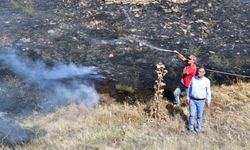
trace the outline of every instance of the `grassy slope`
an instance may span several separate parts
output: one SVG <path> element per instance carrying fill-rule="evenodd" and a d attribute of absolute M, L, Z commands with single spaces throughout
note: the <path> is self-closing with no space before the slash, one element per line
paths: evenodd
<path fill-rule="evenodd" d="M 191 135 L 187 134 L 185 126 L 185 120 L 179 115 L 174 116 L 169 115 L 169 119 L 158 126 L 152 122 L 148 122 L 143 110 L 146 105 L 132 106 L 113 103 L 109 105 L 101 105 L 89 110 L 83 106 L 75 105 L 71 105 L 61 108 L 45 116 L 38 114 L 31 117 L 23 121 L 23 126 L 32 128 L 35 130 L 45 130 L 47 134 L 36 139 L 21 147 L 16 147 L 17 150 L 52 149 L 56 149 L 60 150 L 65 149 L 139 149 L 213 149 L 250 149 L 250 83 L 243 83 L 242 82 L 229 86 L 213 86 L 213 103 L 210 110 L 206 110 L 203 125 L 205 132 L 198 135 Z M 187 107 L 182 107 L 185 115 L 188 115 Z M 104 98 L 110 98 L 106 95 L 100 95 Z"/>

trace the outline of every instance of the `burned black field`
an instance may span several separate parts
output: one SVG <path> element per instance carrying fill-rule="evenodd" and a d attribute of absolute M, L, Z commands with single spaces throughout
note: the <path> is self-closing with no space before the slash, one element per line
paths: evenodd
<path fill-rule="evenodd" d="M 193 149 L 192 145 L 199 145 L 196 149 L 249 149 L 250 133 L 249 103 L 250 97 L 249 91 L 250 59 L 250 0 L 202 0 L 163 0 L 159 1 L 147 0 L 124 1 L 82 0 L 42 0 L 1 0 L 0 5 L 0 122 L 0 149 L 142 149 Z M 194 53 L 198 59 L 197 65 L 209 69 L 206 75 L 211 80 L 214 98 L 211 110 L 206 112 L 205 123 L 207 131 L 201 135 L 198 141 L 195 136 L 188 137 L 185 132 L 185 119 L 188 115 L 187 106 L 183 105 L 180 113 L 173 116 L 169 107 L 171 103 L 172 92 L 177 85 L 184 65 L 173 52 L 175 49 L 187 56 Z M 167 120 L 159 126 L 148 123 L 144 108 L 148 105 L 154 94 L 153 86 L 157 77 L 155 71 L 156 64 L 162 62 L 168 71 L 164 78 L 165 88 L 164 102 L 167 106 L 165 110 Z M 185 94 L 180 99 L 185 100 Z"/>

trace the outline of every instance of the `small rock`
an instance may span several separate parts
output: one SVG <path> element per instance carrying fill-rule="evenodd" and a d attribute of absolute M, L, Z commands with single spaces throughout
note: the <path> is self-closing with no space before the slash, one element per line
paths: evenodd
<path fill-rule="evenodd" d="M 56 31 L 51 29 L 47 31 L 49 34 L 54 34 L 55 32 Z"/>
<path fill-rule="evenodd" d="M 206 10 L 202 9 L 198 8 L 199 9 L 195 9 L 194 12 L 204 12 Z"/>
<path fill-rule="evenodd" d="M 168 0 L 171 2 L 179 4 L 182 4 L 190 2 L 192 0 Z"/>
<path fill-rule="evenodd" d="M 198 23 L 202 23 L 206 25 L 209 24 L 207 22 L 201 19 L 199 19 L 194 22 Z"/>
<path fill-rule="evenodd" d="M 210 54 L 215 54 L 215 52 L 213 51 L 209 51 Z"/>
<path fill-rule="evenodd" d="M 170 37 L 166 35 L 160 35 L 160 38 L 164 39 L 168 39 Z"/>
<path fill-rule="evenodd" d="M 59 27 L 62 29 L 70 30 L 74 28 L 73 27 L 71 24 L 61 23 L 60 22 Z M 70 20 L 71 20 L 71 18 L 67 18 Z"/>
<path fill-rule="evenodd" d="M 171 13 L 172 11 L 172 10 L 168 8 L 164 8 L 163 11 L 166 13 Z"/>
<path fill-rule="evenodd" d="M 140 17 L 140 15 L 138 14 L 136 14 L 135 17 Z"/>
<path fill-rule="evenodd" d="M 175 12 L 179 12 L 181 10 L 177 8 L 172 8 L 172 11 Z"/>
<path fill-rule="evenodd" d="M 138 12 L 142 9 L 135 9 L 131 10 L 134 12 Z"/>
<path fill-rule="evenodd" d="M 22 51 L 29 51 L 31 49 L 27 47 L 28 48 L 23 48 Z"/>
<path fill-rule="evenodd" d="M 55 25 L 57 23 L 53 22 L 49 22 L 50 25 Z"/>
<path fill-rule="evenodd" d="M 142 47 L 144 44 L 141 42 L 139 42 L 139 46 Z"/>
<path fill-rule="evenodd" d="M 25 43 L 27 43 L 31 41 L 31 39 L 29 38 L 21 38 L 20 40 Z"/>
<path fill-rule="evenodd" d="M 132 31 L 130 32 L 136 32 L 136 29 L 134 28 L 130 30 Z"/>
<path fill-rule="evenodd" d="M 108 57 L 111 58 L 115 57 L 114 56 L 114 54 L 110 53 Z"/>
<path fill-rule="evenodd" d="M 186 35 L 187 34 L 187 30 L 182 28 L 181 28 L 184 34 Z"/>
<path fill-rule="evenodd" d="M 210 1 L 208 4 L 209 7 L 212 7 L 212 3 Z"/>
<path fill-rule="evenodd" d="M 191 35 L 192 37 L 196 35 L 194 33 L 190 33 L 190 37 Z"/>

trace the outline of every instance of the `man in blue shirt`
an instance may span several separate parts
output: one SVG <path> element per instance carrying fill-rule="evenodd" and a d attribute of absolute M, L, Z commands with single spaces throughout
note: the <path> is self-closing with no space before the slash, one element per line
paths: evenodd
<path fill-rule="evenodd" d="M 204 76 L 205 74 L 205 69 L 203 68 L 199 68 L 198 71 L 198 75 L 192 78 L 190 85 L 187 91 L 187 102 L 189 105 L 189 111 L 190 115 L 189 118 L 188 127 L 189 131 L 193 131 L 195 130 L 197 133 L 201 131 L 202 117 L 205 105 L 205 103 L 207 107 L 209 107 L 211 102 L 211 95 L 210 80 Z M 197 113 L 197 119 L 196 128 L 194 129 L 194 124 L 195 116 Z"/>

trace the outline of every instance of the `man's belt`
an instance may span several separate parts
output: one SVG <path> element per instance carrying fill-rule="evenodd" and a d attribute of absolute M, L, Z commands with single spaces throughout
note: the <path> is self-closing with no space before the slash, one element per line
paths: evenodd
<path fill-rule="evenodd" d="M 198 98 L 190 97 L 191 99 L 196 100 L 205 100 L 207 98 Z"/>

